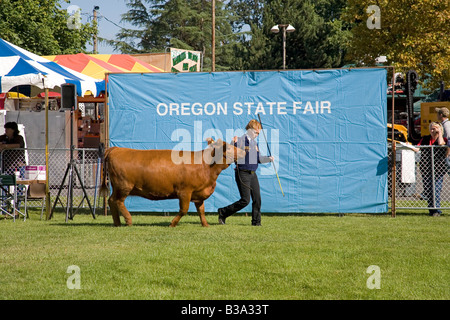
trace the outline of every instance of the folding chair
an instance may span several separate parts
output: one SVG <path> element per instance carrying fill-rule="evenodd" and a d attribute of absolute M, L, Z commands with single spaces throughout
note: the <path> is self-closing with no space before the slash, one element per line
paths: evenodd
<path fill-rule="evenodd" d="M 29 199 L 30 200 L 41 200 L 42 202 L 40 219 L 42 219 L 46 195 L 45 193 L 46 189 L 46 184 L 44 183 L 33 183 L 28 186 L 27 192 L 25 194 L 25 208 L 24 210 L 27 217 L 28 217 L 28 212 L 27 208 Z"/>
<path fill-rule="evenodd" d="M 0 199 L 0 211 L 14 218 L 14 223 L 16 218 L 16 213 L 23 216 L 26 221 L 26 215 L 17 209 L 18 204 L 17 203 L 17 192 L 18 190 L 16 180 L 16 175 L 0 175 L 0 189 L 1 187 L 0 194 L 1 192 Z M 11 212 L 7 210 L 11 206 Z"/>

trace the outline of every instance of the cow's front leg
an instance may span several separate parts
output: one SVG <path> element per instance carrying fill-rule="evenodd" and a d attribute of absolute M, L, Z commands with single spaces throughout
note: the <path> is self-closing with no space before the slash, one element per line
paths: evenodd
<path fill-rule="evenodd" d="M 170 225 L 170 227 L 175 227 L 183 216 L 188 212 L 190 200 L 191 200 L 191 193 L 187 194 L 180 195 L 179 199 L 179 203 L 180 209 L 178 214 L 172 221 Z"/>
<path fill-rule="evenodd" d="M 204 201 L 198 201 L 200 202 L 195 202 L 195 205 L 198 213 L 200 217 L 201 223 L 203 227 L 209 227 L 209 224 L 208 224 L 206 219 L 205 216 Z"/>

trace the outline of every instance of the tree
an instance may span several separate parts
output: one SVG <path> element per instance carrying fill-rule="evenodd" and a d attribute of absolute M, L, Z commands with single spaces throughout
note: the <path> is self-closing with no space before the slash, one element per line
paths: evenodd
<path fill-rule="evenodd" d="M 282 68 L 282 36 L 272 34 L 269 29 L 275 24 L 288 22 L 298 30 L 288 35 L 287 58 L 287 68 L 316 68 L 339 67 L 343 65 L 347 32 L 345 26 L 338 18 L 346 0 L 238 0 L 220 1 L 216 0 L 216 70 L 247 70 L 278 69 Z M 206 70 L 210 67 L 211 47 L 211 0 L 128 0 L 130 10 L 123 16 L 123 20 L 131 23 L 137 29 L 127 29 L 118 34 L 119 41 L 111 41 L 117 50 L 126 53 L 163 51 L 170 46 L 200 51 L 204 53 Z"/>
<path fill-rule="evenodd" d="M 125 53 L 150 52 L 161 52 L 170 47 L 174 47 L 189 50 L 201 51 L 204 56 L 204 69 L 209 70 L 211 66 L 211 28 L 212 24 L 211 15 L 211 0 L 129 0 L 127 4 L 130 10 L 122 16 L 122 20 L 131 23 L 137 29 L 124 29 L 117 36 L 120 41 L 110 41 L 115 47 L 115 49 Z M 216 70 L 226 70 L 228 66 L 233 43 L 237 40 L 233 33 L 230 22 L 234 19 L 225 9 L 222 1 L 216 1 Z"/>
<path fill-rule="evenodd" d="M 238 21 L 244 22 L 234 25 L 236 31 L 241 31 L 245 23 L 250 29 L 249 35 L 241 37 L 243 46 L 236 48 L 236 55 L 241 58 L 236 60 L 236 67 L 244 69 L 280 69 L 282 65 L 282 36 L 270 33 L 270 28 L 276 24 L 292 24 L 297 30 L 287 35 L 286 58 L 286 67 L 291 69 L 310 68 L 319 68 L 340 67 L 344 64 L 345 45 L 348 33 L 339 17 L 345 1 L 341 0 L 320 0 L 316 1 L 304 0 L 267 0 L 263 1 L 253 0 L 232 0 L 229 4 L 233 11 L 239 16 Z"/>
<path fill-rule="evenodd" d="M 394 66 L 397 72 L 406 72 L 412 68 L 418 73 L 420 82 L 427 88 L 437 88 L 440 81 L 450 82 L 450 35 L 448 31 L 450 23 L 450 8 L 447 0 L 417 0 L 413 1 L 397 0 L 382 0 L 376 1 L 377 7 L 368 8 L 367 4 L 357 0 L 349 0 L 343 15 L 343 19 L 352 24 L 351 32 L 352 36 L 349 42 L 348 58 L 355 61 L 360 65 L 372 66 L 376 64 L 375 59 L 380 56 L 386 56 L 388 65 Z M 377 20 L 373 20 L 378 16 L 380 18 L 379 25 Z"/>
<path fill-rule="evenodd" d="M 75 27 L 69 28 L 68 23 L 70 19 L 69 13 L 61 8 L 59 0 L 1 0 L 0 11 L 0 34 L 3 39 L 32 52 L 38 55 L 45 55 L 68 54 L 83 52 L 86 50 L 86 45 L 96 31 L 96 26 L 88 23 L 84 24 L 78 22 Z"/>

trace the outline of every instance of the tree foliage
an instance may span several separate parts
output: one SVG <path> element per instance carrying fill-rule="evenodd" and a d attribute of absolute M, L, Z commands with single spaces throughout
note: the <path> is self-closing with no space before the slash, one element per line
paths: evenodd
<path fill-rule="evenodd" d="M 387 56 L 387 65 L 393 65 L 398 72 L 406 72 L 410 69 L 416 70 L 422 83 L 429 88 L 437 88 L 440 81 L 450 82 L 450 8 L 448 0 L 380 0 L 376 2 L 380 10 L 380 28 L 369 28 L 367 21 L 371 24 L 375 12 L 367 9 L 367 3 L 356 0 L 349 0 L 343 15 L 343 19 L 352 24 L 352 36 L 349 42 L 348 59 L 355 61 L 362 65 L 375 65 L 375 58 L 379 56 Z"/>
<path fill-rule="evenodd" d="M 136 29 L 123 29 L 117 36 L 119 40 L 109 42 L 114 45 L 116 50 L 126 53 L 149 52 L 161 52 L 171 47 L 189 50 L 201 51 L 204 56 L 204 69 L 209 70 L 211 66 L 211 47 L 212 29 L 211 0 L 129 0 L 127 4 L 129 11 L 122 15 L 122 20 L 130 23 Z M 232 45 L 237 37 L 232 31 L 230 22 L 234 17 L 224 8 L 223 1 L 216 0 L 216 18 L 215 22 L 216 28 L 216 70 L 226 70 L 232 50 Z"/>
<path fill-rule="evenodd" d="M 282 67 L 282 36 L 269 33 L 273 24 L 288 23 L 294 25 L 297 31 L 288 35 L 287 64 L 289 68 L 316 68 L 337 67 L 342 65 L 345 52 L 346 32 L 339 18 L 344 0 L 238 0 L 222 1 L 216 0 L 216 58 L 217 70 L 278 69 Z M 210 68 L 211 40 L 211 0 L 128 0 L 129 11 L 123 15 L 123 20 L 132 24 L 137 29 L 126 29 L 118 34 L 119 41 L 112 41 L 117 50 L 125 53 L 136 52 L 160 52 L 170 46 L 200 51 L 204 52 L 206 69 Z"/>
<path fill-rule="evenodd" d="M 1 0 L 0 7 L 0 34 L 3 39 L 39 55 L 46 55 L 67 54 L 85 52 L 86 48 L 86 44 L 96 30 L 96 26 L 86 23 L 87 24 L 78 23 L 76 28 L 69 29 L 67 23 L 70 17 L 68 12 L 62 9 L 58 0 Z"/>
<path fill-rule="evenodd" d="M 292 33 L 288 33 L 286 38 L 286 67 L 291 69 L 310 68 L 318 68 L 341 67 L 344 62 L 345 46 L 348 32 L 340 20 L 339 16 L 345 1 L 339 0 L 320 0 L 316 1 L 304 0 L 266 0 L 262 1 L 254 0 L 249 1 L 241 0 L 231 0 L 230 5 L 239 15 L 239 19 L 251 27 L 250 35 L 243 39 L 243 47 L 238 47 L 237 56 L 242 57 L 236 67 L 244 69 L 280 69 L 282 65 L 282 34 L 274 34 L 269 31 L 275 24 L 290 24 L 294 26 L 296 31 Z"/>

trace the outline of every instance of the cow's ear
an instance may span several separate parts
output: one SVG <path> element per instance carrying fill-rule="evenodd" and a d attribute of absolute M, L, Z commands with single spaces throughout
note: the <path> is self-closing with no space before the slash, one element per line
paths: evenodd
<path fill-rule="evenodd" d="M 223 141 L 220 139 L 219 139 L 216 141 L 213 140 L 213 142 L 211 144 L 212 147 L 217 148 L 221 148 L 223 144 Z"/>
<path fill-rule="evenodd" d="M 209 145 L 215 142 L 214 141 L 211 137 L 207 138 L 206 140 L 208 144 Z"/>

